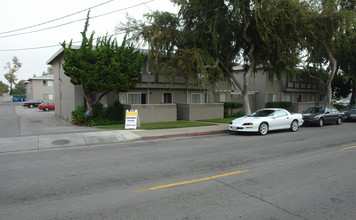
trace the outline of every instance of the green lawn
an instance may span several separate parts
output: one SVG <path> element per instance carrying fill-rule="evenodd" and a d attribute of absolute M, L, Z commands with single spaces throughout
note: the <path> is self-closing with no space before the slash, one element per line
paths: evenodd
<path fill-rule="evenodd" d="M 143 123 L 142 122 L 141 127 L 137 128 L 139 129 L 149 130 L 160 129 L 177 128 L 192 127 L 207 126 L 216 125 L 212 123 L 201 122 L 181 121 L 174 121 L 172 122 L 165 122 L 147 123 Z M 123 130 L 125 129 L 125 125 L 123 124 L 119 124 L 117 125 L 113 125 L 97 126 L 97 128 L 105 129 L 118 130 Z"/>

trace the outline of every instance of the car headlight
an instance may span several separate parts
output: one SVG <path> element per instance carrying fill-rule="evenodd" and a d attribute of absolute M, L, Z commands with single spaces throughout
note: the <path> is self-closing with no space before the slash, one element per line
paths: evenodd
<path fill-rule="evenodd" d="M 245 126 L 252 125 L 254 124 L 252 123 L 244 123 L 243 125 Z"/>
<path fill-rule="evenodd" d="M 319 119 L 320 116 L 315 116 L 314 119 Z"/>

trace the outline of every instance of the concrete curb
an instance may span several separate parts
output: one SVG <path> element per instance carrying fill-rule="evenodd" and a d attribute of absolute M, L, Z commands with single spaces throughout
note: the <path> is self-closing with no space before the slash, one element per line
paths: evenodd
<path fill-rule="evenodd" d="M 225 133 L 230 132 L 227 130 L 221 130 L 219 131 L 213 131 L 195 132 L 186 133 L 176 134 L 163 135 L 155 136 L 150 136 L 142 137 L 142 140 L 148 140 L 159 139 L 170 138 L 186 136 L 200 136 L 209 135 Z"/>

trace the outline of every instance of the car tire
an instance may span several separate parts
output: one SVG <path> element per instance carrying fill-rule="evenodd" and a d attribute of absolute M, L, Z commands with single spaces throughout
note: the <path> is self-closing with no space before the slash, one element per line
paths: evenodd
<path fill-rule="evenodd" d="M 340 117 L 339 116 L 336 122 L 337 125 L 341 125 L 342 121 L 342 118 Z"/>
<path fill-rule="evenodd" d="M 299 126 L 298 127 L 298 122 L 299 121 L 295 120 L 293 121 L 292 122 L 290 128 L 290 129 L 292 132 L 296 132 L 297 131 Z"/>
<path fill-rule="evenodd" d="M 268 124 L 264 122 L 260 124 L 258 132 L 260 135 L 266 135 L 268 132 Z"/>
<path fill-rule="evenodd" d="M 47 107 L 43 110 L 45 111 L 49 111 L 49 108 Z"/>
<path fill-rule="evenodd" d="M 320 118 L 318 122 L 318 126 L 321 127 L 324 125 L 324 119 L 322 118 Z"/>
<path fill-rule="evenodd" d="M 27 107 L 31 108 L 35 107 L 31 104 Z"/>

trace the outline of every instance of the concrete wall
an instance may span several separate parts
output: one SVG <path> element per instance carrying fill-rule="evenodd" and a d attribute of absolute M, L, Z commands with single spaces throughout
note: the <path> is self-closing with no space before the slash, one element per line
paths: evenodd
<path fill-rule="evenodd" d="M 208 119 L 223 118 L 224 110 L 224 108 L 223 103 L 205 103 L 203 104 L 177 104 L 177 119 L 180 120 L 194 121 L 195 120 Z"/>
<path fill-rule="evenodd" d="M 161 122 L 176 121 L 177 119 L 177 109 L 176 104 L 152 104 L 138 105 L 134 104 L 136 105 L 125 105 L 124 107 L 125 111 L 128 110 L 138 110 L 139 117 L 140 123 Z"/>

